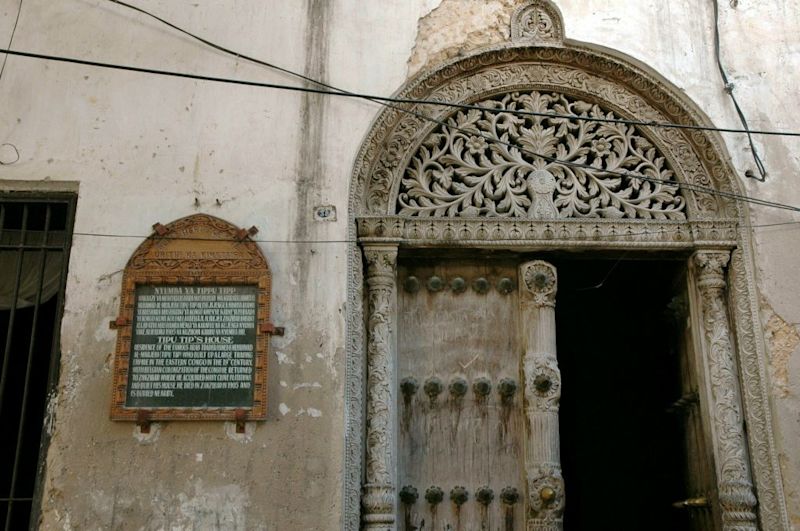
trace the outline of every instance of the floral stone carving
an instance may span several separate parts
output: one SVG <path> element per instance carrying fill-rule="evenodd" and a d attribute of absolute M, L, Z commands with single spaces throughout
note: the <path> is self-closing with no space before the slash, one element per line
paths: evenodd
<path fill-rule="evenodd" d="M 685 203 L 666 158 L 632 125 L 516 114 L 520 111 L 614 119 L 618 116 L 596 104 L 572 98 L 564 94 L 532 91 L 508 93 L 477 103 L 488 110 L 459 111 L 425 138 L 409 162 L 400 186 L 396 207 L 400 216 L 455 217 L 499 216 L 541 219 L 562 218 L 625 218 L 671 220 L 686 220 Z M 647 179 L 624 175 L 628 173 L 644 175 Z"/>
<path fill-rule="evenodd" d="M 529 41 L 544 44 L 560 44 L 564 37 L 564 33 L 562 17 L 557 7 L 548 0 L 533 0 L 523 5 L 515 11 L 512 17 L 511 26 L 511 36 L 513 41 Z"/>

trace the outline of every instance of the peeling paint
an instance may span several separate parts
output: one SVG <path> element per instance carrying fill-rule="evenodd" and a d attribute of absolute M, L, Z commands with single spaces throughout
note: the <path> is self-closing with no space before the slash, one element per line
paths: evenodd
<path fill-rule="evenodd" d="M 304 382 L 302 383 L 294 384 L 292 387 L 293 390 L 296 390 L 306 388 L 320 388 L 323 386 L 318 382 Z"/>
<path fill-rule="evenodd" d="M 295 414 L 296 418 L 301 416 L 306 415 L 313 418 L 318 418 L 323 416 L 323 414 L 320 410 L 310 407 L 308 408 L 302 408 Z"/>
<path fill-rule="evenodd" d="M 792 355 L 800 344 L 800 334 L 796 326 L 787 322 L 777 314 L 766 300 L 762 298 L 761 304 L 762 318 L 764 322 L 764 330 L 769 352 L 769 368 L 773 394 L 781 398 L 787 398 L 791 393 L 789 382 L 789 365 Z"/>
<path fill-rule="evenodd" d="M 288 364 L 292 365 L 296 363 L 288 357 L 285 353 L 276 350 L 275 354 L 279 364 Z"/>
<path fill-rule="evenodd" d="M 490 0 L 479 2 L 472 0 L 443 0 L 438 6 L 419 19 L 415 45 L 407 64 L 409 78 L 427 65 L 439 63 L 481 47 L 506 41 L 510 35 L 510 16 L 519 4 L 518 0 Z"/>
<path fill-rule="evenodd" d="M 284 403 L 280 403 L 279 408 L 279 412 L 284 416 L 290 412 L 292 410 Z"/>

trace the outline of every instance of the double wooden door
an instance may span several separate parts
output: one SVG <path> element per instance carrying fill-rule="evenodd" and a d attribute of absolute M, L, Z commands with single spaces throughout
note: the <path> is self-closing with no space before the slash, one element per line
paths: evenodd
<path fill-rule="evenodd" d="M 540 261 L 509 260 L 401 260 L 398 267 L 397 377 L 398 529 L 408 531 L 556 531 L 564 528 L 565 487 L 561 469 L 559 419 L 561 376 L 557 360 L 555 315 L 559 273 L 551 263 Z M 715 505 L 710 450 L 703 440 L 694 374 L 688 306 L 684 305 L 674 352 L 680 359 L 683 400 L 678 400 L 679 410 L 690 400 L 689 411 L 677 412 L 685 434 L 686 447 L 675 449 L 690 456 L 685 473 L 689 503 Z M 693 529 L 713 529 L 715 519 L 708 508 L 690 507 L 693 516 L 687 520 Z M 666 506 L 682 501 L 678 498 L 657 501 Z"/>

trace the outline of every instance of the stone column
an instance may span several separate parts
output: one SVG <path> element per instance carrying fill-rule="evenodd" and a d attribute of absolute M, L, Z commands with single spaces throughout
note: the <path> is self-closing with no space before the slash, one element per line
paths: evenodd
<path fill-rule="evenodd" d="M 395 348 L 394 344 L 396 264 L 397 245 L 364 245 L 364 253 L 367 263 L 368 319 L 367 373 L 366 428 L 366 480 L 362 497 L 362 518 L 365 531 L 390 531 L 395 529 L 395 471 L 393 455 L 393 411 L 395 407 L 394 392 L 394 378 Z"/>
<path fill-rule="evenodd" d="M 724 531 L 755 531 L 757 527 L 755 508 L 757 502 L 754 495 L 745 441 L 741 401 L 725 292 L 726 285 L 725 270 L 730 258 L 729 251 L 699 251 L 692 258 L 699 291 L 704 330 L 704 352 L 710 376 L 711 403 L 710 408 L 713 426 L 717 480 Z"/>
<path fill-rule="evenodd" d="M 519 275 L 520 281 L 521 327 L 525 352 L 523 360 L 525 383 L 525 405 L 528 437 L 525 442 L 525 466 L 528 494 L 527 531 L 560 531 L 563 527 L 564 495 L 564 482 L 561 474 L 558 412 L 560 396 L 561 378 L 556 356 L 555 299 L 557 285 L 556 269 L 545 261 L 533 261 L 521 265 Z"/>

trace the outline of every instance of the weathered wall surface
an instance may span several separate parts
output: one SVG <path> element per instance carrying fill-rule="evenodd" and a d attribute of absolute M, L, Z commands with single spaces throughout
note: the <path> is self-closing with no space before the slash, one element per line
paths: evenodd
<path fill-rule="evenodd" d="M 44 529 L 337 529 L 341 526 L 345 320 L 347 195 L 352 161 L 378 107 L 369 102 L 152 76 L 9 57 L 0 84 L 0 141 L 16 145 L 20 161 L 0 167 L 0 179 L 81 182 L 62 336 L 62 367 L 42 513 Z M 121 269 L 141 239 L 130 236 L 100 237 L 91 234 L 147 235 L 153 222 L 166 222 L 196 212 L 207 212 L 242 226 L 256 225 L 274 275 L 274 322 L 287 327 L 287 336 L 273 339 L 270 363 L 270 413 L 268 422 L 249 425 L 243 437 L 223 423 L 164 423 L 144 437 L 131 424 L 108 421 L 114 336 L 107 323 L 117 313 Z M 409 76 L 437 62 L 506 39 L 513 0 L 387 0 L 375 3 L 350 0 L 184 2 L 143 0 L 134 3 L 213 41 L 352 90 L 389 95 Z M 217 53 L 131 11 L 103 0 L 25 0 L 12 44 L 17 49 L 161 69 L 291 84 L 297 80 Z M 713 14 L 709 1 L 560 0 L 567 37 L 616 49 L 646 63 L 687 93 L 718 126 L 740 126 L 718 76 L 713 51 Z M 721 2 L 722 51 L 738 97 L 753 129 L 800 129 L 793 105 L 800 80 L 800 6 L 792 0 Z M 754 228 L 759 285 L 770 356 L 774 412 L 789 512 L 800 527 L 800 353 L 798 349 L 800 290 L 796 267 L 800 238 L 800 224 Z M 800 140 L 758 136 L 755 141 L 769 172 L 767 183 L 745 182 L 752 196 L 800 206 Z M 724 135 L 734 165 L 741 173 L 754 167 L 747 142 L 741 135 Z M 0 45 L 8 44 L 17 11 L 18 0 L 0 0 Z M 800 221 L 797 213 L 752 207 L 753 225 Z M 337 222 L 313 222 L 313 206 L 332 203 L 338 210 Z"/>
<path fill-rule="evenodd" d="M 0 85 L 0 142 L 14 143 L 22 159 L 0 169 L 0 179 L 81 181 L 62 337 L 62 368 L 42 511 L 43 529 L 335 529 L 340 526 L 342 499 L 344 325 L 346 204 L 353 154 L 375 111 L 374 105 L 286 92 L 135 74 L 9 57 Z M 142 437 L 133 424 L 108 421 L 115 334 L 107 325 L 118 311 L 121 271 L 140 237 L 96 237 L 88 234 L 147 235 L 156 220 L 163 223 L 197 212 L 206 212 L 245 227 L 256 225 L 274 276 L 273 321 L 287 329 L 286 336 L 273 338 L 269 367 L 269 420 L 249 426 L 242 437 L 228 423 L 164 423 Z M 405 29 L 378 8 L 338 2 L 155 2 L 133 2 L 220 44 L 341 85 L 387 94 L 402 82 L 416 18 L 414 13 L 403 14 Z M 298 80 L 222 55 L 132 11 L 103 0 L 25 0 L 14 38 L 16 49 L 177 71 L 290 84 Z M 19 2 L 3 0 L 0 4 L 0 43 L 7 45 Z M 312 207 L 325 204 L 338 207 L 337 222 L 313 222 Z M 382 46 L 369 46 L 392 32 L 396 37 Z"/>

